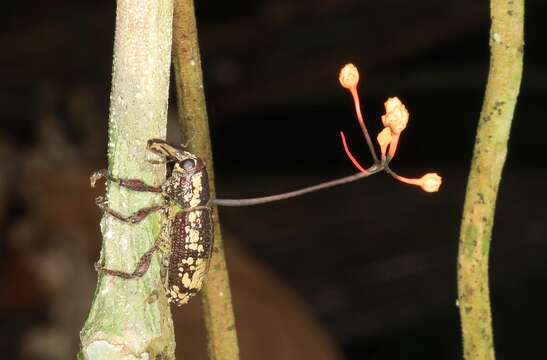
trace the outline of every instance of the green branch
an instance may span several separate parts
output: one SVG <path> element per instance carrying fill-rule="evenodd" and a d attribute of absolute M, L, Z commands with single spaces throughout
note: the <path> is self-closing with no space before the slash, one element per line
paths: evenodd
<path fill-rule="evenodd" d="M 491 16 L 492 22 L 490 34 L 491 57 L 487 88 L 478 127 L 471 168 L 469 176 L 461 228 L 458 261 L 458 282 L 459 304 L 462 326 L 465 359 L 471 360 L 495 359 L 488 281 L 488 265 L 491 234 L 494 219 L 496 198 L 507 151 L 507 145 L 513 115 L 521 82 L 523 46 L 524 0 L 491 0 Z"/>
<path fill-rule="evenodd" d="M 204 92 L 196 23 L 193 0 L 175 0 L 173 27 L 173 59 L 175 71 L 179 115 L 182 131 L 189 141 L 188 147 L 190 151 L 203 159 L 206 164 L 209 173 L 211 196 L 215 197 L 213 162 Z M 224 254 L 223 243 L 217 207 L 214 211 L 214 229 L 215 237 L 212 257 L 209 272 L 204 287 L 203 297 L 204 301 L 204 313 L 208 336 L 208 344 L 209 356 L 211 360 L 234 360 L 239 358 L 239 351 L 228 276 Z"/>
<path fill-rule="evenodd" d="M 109 119 L 109 138 L 108 159 L 110 171 L 115 177 L 140 179 L 151 184 L 160 184 L 164 179 L 166 168 L 146 162 L 145 150 L 147 140 L 151 138 L 165 138 L 172 28 L 173 0 L 117 0 L 111 99 Z M 174 359 L 174 335 L 170 313 L 160 278 L 158 261 L 155 257 L 148 272 L 141 278 L 128 280 L 106 275 L 99 275 L 97 288 L 91 309 L 81 333 L 81 347 L 79 359 Z M 100 260 L 110 269 L 132 272 L 140 256 L 151 247 L 158 237 L 160 228 L 160 215 L 156 214 L 135 225 L 125 224 L 109 216 L 104 216 L 101 222 L 103 241 Z M 125 215 L 158 202 L 159 196 L 122 189 L 117 184 L 109 184 L 107 194 L 110 207 Z"/>

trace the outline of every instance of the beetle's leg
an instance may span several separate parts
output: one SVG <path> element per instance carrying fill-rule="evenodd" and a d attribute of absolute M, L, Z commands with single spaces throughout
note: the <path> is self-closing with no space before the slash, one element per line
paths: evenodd
<path fill-rule="evenodd" d="M 105 168 L 94 173 L 90 178 L 91 187 L 95 187 L 95 183 L 101 178 L 105 178 L 109 180 L 118 184 L 119 186 L 127 188 L 134 191 L 145 192 L 152 192 L 161 193 L 162 191 L 161 186 L 155 186 L 149 185 L 140 180 L 136 179 L 122 179 L 113 177 Z"/>
<path fill-rule="evenodd" d="M 101 196 L 96 198 L 96 203 L 98 207 L 106 213 L 121 221 L 133 224 L 139 223 L 141 221 L 149 215 L 154 212 L 166 209 L 169 206 L 165 205 L 160 205 L 143 208 L 128 216 L 125 216 L 108 207 L 107 201 Z"/>
<path fill-rule="evenodd" d="M 158 251 L 158 244 L 156 241 L 156 244 L 142 255 L 138 262 L 136 267 L 134 271 L 130 273 L 116 270 L 108 269 L 98 262 L 95 263 L 95 267 L 96 271 L 112 276 L 120 277 L 126 279 L 130 279 L 143 276 L 147 272 L 151 262 L 152 256 L 157 249 Z"/>

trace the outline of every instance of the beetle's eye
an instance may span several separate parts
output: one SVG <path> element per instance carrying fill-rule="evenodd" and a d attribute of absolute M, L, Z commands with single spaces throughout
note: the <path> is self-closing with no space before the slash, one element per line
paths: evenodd
<path fill-rule="evenodd" d="M 196 165 L 194 160 L 190 159 L 186 159 L 181 162 L 180 165 L 184 170 L 192 170 Z"/>

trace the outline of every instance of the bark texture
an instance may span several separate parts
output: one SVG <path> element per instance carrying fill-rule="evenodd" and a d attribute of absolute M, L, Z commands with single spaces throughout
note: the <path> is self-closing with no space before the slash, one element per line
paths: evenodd
<path fill-rule="evenodd" d="M 507 152 L 507 145 L 514 111 L 520 86 L 523 62 L 523 50 L 524 0 L 491 0 L 491 24 L 490 39 L 491 57 L 488 81 L 480 117 L 467 189 L 461 228 L 458 261 L 458 290 L 465 360 L 494 359 L 495 355 L 493 340 L 492 321 L 489 290 L 488 267 L 492 228 L 494 220 L 496 199 Z"/>
<path fill-rule="evenodd" d="M 110 101 L 108 157 L 109 170 L 115 177 L 140 179 L 150 184 L 159 185 L 165 178 L 165 165 L 152 165 L 147 161 L 145 151 L 147 140 L 151 138 L 165 138 L 166 130 L 170 60 L 171 54 L 173 0 L 117 0 L 117 8 L 113 63 L 112 86 Z M 142 278 L 127 280 L 116 277 L 99 275 L 97 288 L 91 309 L 81 334 L 81 349 L 78 357 L 85 359 L 174 359 L 174 335 L 170 311 L 160 279 L 158 259 L 155 255 L 150 268 Z M 153 214 L 140 223 L 134 225 L 123 223 L 106 214 L 101 221 L 103 243 L 100 259 L 107 268 L 128 272 L 132 272 L 142 254 L 151 247 L 158 237 L 161 221 L 159 214 Z M 123 214 L 130 214 L 140 209 L 157 203 L 160 199 L 157 194 L 141 193 L 121 188 L 116 184 L 108 184 L 107 196 L 110 207 Z"/>

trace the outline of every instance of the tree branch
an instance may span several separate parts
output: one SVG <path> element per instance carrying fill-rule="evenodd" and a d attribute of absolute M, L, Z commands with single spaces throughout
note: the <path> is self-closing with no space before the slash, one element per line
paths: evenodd
<path fill-rule="evenodd" d="M 213 162 L 202 76 L 201 64 L 193 0 L 175 0 L 173 38 L 173 59 L 175 70 L 179 117 L 183 134 L 190 141 L 188 145 L 189 150 L 204 160 L 209 174 L 211 197 L 215 197 Z M 214 212 L 214 229 L 215 237 L 212 257 L 209 271 L 204 287 L 203 297 L 204 301 L 204 313 L 208 336 L 208 347 L 210 360 L 230 359 L 239 359 L 239 352 L 235 322 L 232 306 L 228 274 L 225 261 L 222 237 L 218 214 L 218 210 L 215 205 Z"/>
<path fill-rule="evenodd" d="M 171 47 L 173 0 L 118 0 L 114 46 L 111 103 L 110 108 L 108 158 L 110 172 L 116 177 L 140 179 L 151 184 L 159 184 L 164 180 L 165 170 L 163 166 L 153 165 L 145 160 L 146 141 L 151 138 L 165 138 Z M 97 288 L 91 309 L 81 333 L 81 349 L 78 358 L 85 359 L 174 359 L 174 335 L 170 313 L 160 278 L 158 261 L 155 256 L 149 270 L 143 277 L 129 280 L 106 275 L 99 275 Z M 157 241 L 160 228 L 160 215 L 154 214 L 137 225 L 125 224 L 106 214 L 101 221 L 102 240 L 101 261 L 109 268 L 122 271 L 132 272 L 139 258 Z M 110 182 L 107 191 L 109 206 L 123 214 L 129 214 L 141 208 L 156 204 L 160 199 L 158 195 L 133 192 Z"/>
<path fill-rule="evenodd" d="M 465 359 L 495 359 L 494 350 L 488 279 L 488 265 L 491 234 L 494 219 L 496 198 L 507 151 L 507 145 L 512 119 L 521 81 L 523 48 L 524 0 L 491 0 L 491 16 L 492 22 L 490 34 L 491 57 L 487 88 L 478 126 L 473 158 L 468 183 L 460 234 L 458 262 L 458 290 Z"/>

